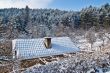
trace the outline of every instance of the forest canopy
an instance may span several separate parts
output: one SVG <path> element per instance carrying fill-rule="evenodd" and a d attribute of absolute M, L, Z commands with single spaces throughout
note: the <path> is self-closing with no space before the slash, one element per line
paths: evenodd
<path fill-rule="evenodd" d="M 110 27 L 110 5 L 109 3 L 105 3 L 107 4 L 100 6 L 102 7 L 95 7 L 91 6 L 84 8 L 80 11 L 64 11 L 56 9 L 30 9 L 27 5 L 26 7 L 21 9 L 15 8 L 4 9 L 0 9 L 0 38 L 10 38 L 8 39 L 15 38 L 33 38 L 49 36 L 59 36 L 68 34 L 67 30 L 68 31 L 72 31 L 76 29 L 77 30 L 82 29 L 87 30 L 91 28 L 91 27 L 95 27 L 95 30 L 98 31 L 98 30 L 103 28 L 104 29 L 109 29 Z"/>

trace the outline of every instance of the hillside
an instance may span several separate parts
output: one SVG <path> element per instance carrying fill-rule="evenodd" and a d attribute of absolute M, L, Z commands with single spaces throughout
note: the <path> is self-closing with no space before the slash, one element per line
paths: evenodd
<path fill-rule="evenodd" d="M 55 58 L 54 55 L 51 59 L 51 56 L 48 62 L 48 57 L 43 59 L 42 59 L 44 63 L 43 64 L 41 63 L 36 62 L 37 59 L 33 60 L 29 60 L 26 62 L 22 63 L 24 67 L 28 66 L 29 64 L 34 63 L 35 65 L 27 67 L 27 69 L 26 67 L 22 73 L 27 73 L 29 72 L 34 73 L 32 72 L 41 73 L 55 73 L 53 72 L 64 73 L 90 73 L 94 72 L 95 73 L 107 73 L 105 72 L 110 71 L 110 41 L 106 36 L 105 39 L 106 40 L 104 44 L 105 46 L 102 45 L 104 43 L 100 41 L 102 40 L 98 40 L 100 39 L 98 37 L 94 43 L 93 42 L 93 46 L 91 49 L 90 43 L 86 41 L 88 40 L 84 38 L 84 37 L 80 35 L 81 36 L 75 36 L 73 39 L 73 41 L 76 46 L 80 48 L 80 51 L 75 53 L 65 54 Z M 100 47 L 101 46 L 101 49 Z"/>
<path fill-rule="evenodd" d="M 56 9 L 30 9 L 27 5 L 26 8 L 19 9 L 15 8 L 5 9 L 0 9 L 0 38 L 10 39 L 19 38 L 35 38 L 49 36 L 66 36 L 73 31 L 81 29 L 88 30 L 92 27 L 94 26 L 96 31 L 101 31 L 101 29 L 108 29 L 110 26 L 110 6 L 107 2 L 107 4 L 103 5 L 100 7 L 99 8 L 97 7 L 90 6 L 86 8 L 84 8 L 80 11 L 79 12 L 71 11 L 63 11 Z"/>
<path fill-rule="evenodd" d="M 84 8 L 80 11 L 67 11 L 55 9 L 31 9 L 27 6 L 24 8 L 20 9 L 16 8 L 0 9 L 0 69 L 0 73 L 4 72 L 6 73 L 10 72 L 19 71 L 19 70 L 24 73 L 57 73 L 90 73 L 89 70 L 95 71 L 95 72 L 100 70 L 103 71 L 102 73 L 110 70 L 110 4 L 107 3 L 99 7 L 95 7 L 91 6 Z M 70 53 L 62 54 L 58 56 L 52 56 L 32 59 L 26 60 L 16 60 L 12 59 L 12 42 L 10 42 L 14 39 L 23 39 L 25 38 L 26 40 L 30 38 L 31 39 L 35 38 L 34 39 L 46 37 L 46 36 L 53 37 L 63 37 L 65 36 L 70 37 L 73 43 L 80 51 L 75 53 Z M 21 67 L 19 69 L 18 65 L 19 66 Z M 98 72 L 96 73 L 100 73 L 102 72 Z M 65 44 L 69 42 L 65 41 L 67 42 Z M 10 59 L 5 59 L 8 58 Z"/>

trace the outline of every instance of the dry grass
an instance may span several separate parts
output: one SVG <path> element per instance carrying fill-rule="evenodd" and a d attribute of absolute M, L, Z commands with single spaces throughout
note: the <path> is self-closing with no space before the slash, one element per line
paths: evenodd
<path fill-rule="evenodd" d="M 0 56 L 11 56 L 12 54 L 12 45 L 11 41 L 7 40 L 9 41 L 6 40 L 2 40 L 4 41 L 0 41 Z M 11 60 L 11 62 L 9 61 L 4 60 L 0 60 L 0 73 L 10 73 L 8 72 L 12 71 L 13 65 Z"/>
<path fill-rule="evenodd" d="M 0 41 L 0 56 L 7 56 L 12 55 L 12 42 L 10 41 Z"/>
<path fill-rule="evenodd" d="M 49 57 L 51 56 L 46 57 L 36 58 L 32 59 L 24 60 L 21 61 L 21 66 L 20 64 L 21 68 L 26 68 L 30 67 L 34 65 L 40 64 L 41 65 L 46 65 L 44 64 L 49 63 L 55 61 L 61 60 L 65 58 L 66 57 L 62 54 L 63 55 L 57 55 L 53 56 Z"/>
<path fill-rule="evenodd" d="M 21 68 L 27 68 L 32 66 L 36 64 L 44 64 L 42 65 L 46 64 L 44 63 L 39 59 L 38 58 L 36 59 L 24 60 L 21 61 L 21 66 L 20 64 Z"/>
<path fill-rule="evenodd" d="M 12 65 L 8 65 L 6 66 L 0 66 L 0 73 L 8 73 L 12 71 L 13 66 Z"/>
<path fill-rule="evenodd" d="M 1 60 L 0 69 L 0 73 L 8 73 L 12 71 L 13 67 L 13 62 L 11 61 Z"/>

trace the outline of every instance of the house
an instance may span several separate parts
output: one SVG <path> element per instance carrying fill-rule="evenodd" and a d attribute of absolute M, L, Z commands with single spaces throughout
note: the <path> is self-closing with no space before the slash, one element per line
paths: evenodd
<path fill-rule="evenodd" d="M 42 57 L 50 56 L 54 55 L 58 55 L 66 53 L 70 53 L 74 52 L 79 51 L 79 47 L 78 49 L 73 43 L 69 37 L 44 37 L 46 38 L 31 39 L 16 39 L 12 40 L 13 57 L 13 58 L 22 59 L 28 59 Z"/>

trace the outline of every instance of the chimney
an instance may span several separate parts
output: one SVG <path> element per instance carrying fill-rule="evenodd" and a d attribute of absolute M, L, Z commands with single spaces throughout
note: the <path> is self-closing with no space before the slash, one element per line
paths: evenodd
<path fill-rule="evenodd" d="M 47 49 L 51 48 L 52 47 L 51 42 L 51 37 L 45 37 L 44 44 Z"/>

